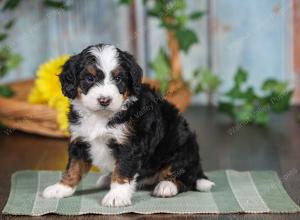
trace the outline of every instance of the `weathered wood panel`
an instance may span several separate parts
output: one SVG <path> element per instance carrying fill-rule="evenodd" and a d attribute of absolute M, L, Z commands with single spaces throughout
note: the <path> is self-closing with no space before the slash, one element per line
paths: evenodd
<path fill-rule="evenodd" d="M 266 78 L 273 78 L 292 81 L 292 75 L 293 71 L 292 64 L 292 33 L 292 27 L 291 23 L 292 13 L 292 1 L 288 0 L 228 0 L 213 0 L 214 15 L 213 16 L 214 21 L 213 38 L 213 69 L 222 76 L 224 81 L 223 88 L 224 90 L 232 85 L 232 78 L 236 69 L 240 66 L 249 71 L 249 84 L 254 85 L 257 90 Z"/>
<path fill-rule="evenodd" d="M 13 49 L 24 57 L 24 61 L 20 67 L 6 78 L 3 81 L 17 80 L 27 78 L 32 78 L 38 65 L 43 62 L 49 59 L 65 53 L 72 54 L 79 52 L 87 46 L 92 44 L 96 44 L 102 42 L 115 44 L 127 50 L 131 50 L 131 44 L 128 31 L 128 11 L 126 7 L 120 7 L 117 0 L 112 1 L 110 0 L 101 1 L 95 0 L 82 0 L 70 1 L 72 7 L 69 11 L 64 11 L 52 9 L 46 9 L 41 3 L 41 1 L 27 0 L 26 3 L 22 2 L 21 6 L 14 13 L 9 13 L 1 14 L 1 21 L 16 16 L 18 20 L 13 30 L 12 37 L 9 41 L 9 43 Z"/>

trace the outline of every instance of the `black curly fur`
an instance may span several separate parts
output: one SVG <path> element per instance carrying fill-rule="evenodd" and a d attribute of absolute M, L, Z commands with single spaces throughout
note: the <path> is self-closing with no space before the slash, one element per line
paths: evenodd
<path fill-rule="evenodd" d="M 127 177 L 132 177 L 138 172 L 138 180 L 152 176 L 161 170 L 166 167 L 171 167 L 175 179 L 184 183 L 184 190 L 195 189 L 195 184 L 197 179 L 207 179 L 200 164 L 199 149 L 195 134 L 190 129 L 186 121 L 182 116 L 174 105 L 169 103 L 147 85 L 142 83 L 138 101 L 133 103 L 127 110 L 119 114 L 111 120 L 110 126 L 120 123 L 129 122 L 135 132 L 129 137 L 126 145 L 121 145 L 113 140 L 108 145 L 112 149 L 114 157 L 117 158 L 121 175 Z"/>

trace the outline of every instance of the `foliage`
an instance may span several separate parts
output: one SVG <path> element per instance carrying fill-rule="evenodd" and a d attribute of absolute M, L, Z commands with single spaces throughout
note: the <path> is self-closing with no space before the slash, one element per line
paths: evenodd
<path fill-rule="evenodd" d="M 13 52 L 9 46 L 4 44 L 8 36 L 8 32 L 12 27 L 14 23 L 14 20 L 9 20 L 6 24 L 0 23 L 0 79 L 7 75 L 10 71 L 14 69 L 21 63 L 22 57 L 18 54 Z M 14 94 L 10 87 L 6 86 L 0 86 L 0 96 L 7 97 L 12 97 Z"/>
<path fill-rule="evenodd" d="M 157 19 L 158 19 L 160 27 L 170 31 L 178 42 L 180 48 L 179 49 L 185 53 L 188 53 L 189 49 L 195 44 L 199 42 L 199 40 L 195 32 L 187 26 L 187 21 L 194 21 L 204 16 L 205 12 L 201 11 L 194 11 L 191 13 L 186 12 L 186 0 L 172 0 L 164 1 L 156 0 L 152 1 L 148 0 L 143 1 L 147 8 L 147 14 Z M 164 95 L 166 93 L 171 77 L 170 56 L 169 52 L 161 48 L 158 53 L 154 60 L 149 66 L 153 69 L 156 74 L 156 78 L 160 81 L 161 87 L 161 91 Z M 133 0 L 119 0 L 120 4 L 124 4 L 129 5 L 133 3 Z"/>
<path fill-rule="evenodd" d="M 8 98 L 13 97 L 15 93 L 14 92 L 9 86 L 5 85 L 1 86 L 0 87 L 0 96 L 2 96 Z"/>
<path fill-rule="evenodd" d="M 170 79 L 170 71 L 171 71 L 169 58 L 165 51 L 161 48 L 158 54 L 151 64 L 150 62 L 150 68 L 155 71 L 156 75 L 156 77 L 160 82 L 160 90 L 162 94 L 166 94 L 168 87 L 168 83 Z"/>
<path fill-rule="evenodd" d="M 300 122 L 300 113 L 297 117 L 297 120 L 299 124 Z"/>
<path fill-rule="evenodd" d="M 66 5 L 65 1 L 61 0 L 44 0 L 42 1 L 45 6 L 51 8 L 62 9 L 66 9 L 70 8 Z M 10 10 L 14 10 L 19 6 L 22 1 L 20 0 L 6 0 L 3 5 L 2 10 L 3 11 Z"/>
<path fill-rule="evenodd" d="M 9 20 L 5 23 L 0 22 L 0 79 L 7 75 L 11 71 L 15 69 L 19 66 L 22 61 L 22 56 L 19 54 L 14 52 L 8 45 L 6 41 L 9 36 L 9 32 L 13 27 L 17 19 L 14 18 Z M 3 4 L 1 11 L 3 12 L 8 11 L 16 10 L 22 1 L 20 0 L 6 0 Z M 68 8 L 64 1 L 54 0 L 43 0 L 43 4 L 48 7 L 53 8 L 62 9 L 66 9 Z M 11 97 L 15 94 L 10 87 L 2 85 L 0 88 L 0 96 L 7 97 Z"/>
<path fill-rule="evenodd" d="M 218 106 L 219 110 L 226 113 L 230 116 L 236 121 L 242 123 L 252 123 L 261 125 L 265 125 L 269 122 L 270 118 L 270 112 L 280 113 L 288 110 L 293 91 L 288 88 L 287 82 L 282 82 L 272 79 L 267 80 L 263 83 L 262 87 L 263 95 L 258 95 L 251 86 L 246 86 L 248 75 L 246 71 L 240 68 L 236 73 L 234 77 L 234 84 L 232 88 L 224 94 L 226 101 L 221 101 Z"/>
<path fill-rule="evenodd" d="M 210 70 L 208 69 L 196 69 L 193 74 L 193 77 L 197 79 L 197 83 L 195 86 L 194 92 L 197 93 L 204 92 L 212 94 L 213 93 L 218 89 L 222 82 L 220 78 Z"/>
<path fill-rule="evenodd" d="M 195 11 L 190 14 L 186 13 L 186 0 L 174 0 L 172 1 L 154 1 L 152 7 L 148 11 L 148 15 L 149 15 L 158 19 L 161 27 L 165 28 L 172 31 L 177 39 L 180 45 L 180 49 L 186 53 L 188 52 L 192 45 L 197 44 L 198 40 L 197 36 L 194 31 L 187 27 L 187 22 L 201 18 L 205 13 L 202 11 Z"/>

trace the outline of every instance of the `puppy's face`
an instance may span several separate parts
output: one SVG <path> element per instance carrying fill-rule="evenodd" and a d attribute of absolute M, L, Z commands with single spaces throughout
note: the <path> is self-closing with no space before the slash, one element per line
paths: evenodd
<path fill-rule="evenodd" d="M 90 46 L 77 55 L 71 57 L 64 66 L 60 78 L 63 94 L 71 99 L 77 99 L 83 106 L 91 111 L 108 111 L 115 112 L 119 111 L 129 98 L 138 95 L 141 84 L 142 74 L 142 70 L 131 55 L 126 52 L 124 52 L 113 46 L 100 44 L 101 45 Z"/>

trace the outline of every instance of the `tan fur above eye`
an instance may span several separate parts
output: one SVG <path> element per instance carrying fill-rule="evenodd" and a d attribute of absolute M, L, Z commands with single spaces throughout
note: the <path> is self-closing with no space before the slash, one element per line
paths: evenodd
<path fill-rule="evenodd" d="M 94 76 L 95 76 L 97 71 L 96 70 L 95 66 L 91 65 L 88 65 L 86 68 L 89 73 Z"/>
<path fill-rule="evenodd" d="M 112 69 L 112 73 L 111 71 L 113 77 L 117 77 L 120 73 L 121 72 L 121 68 L 122 67 L 118 66 L 113 70 Z"/>

